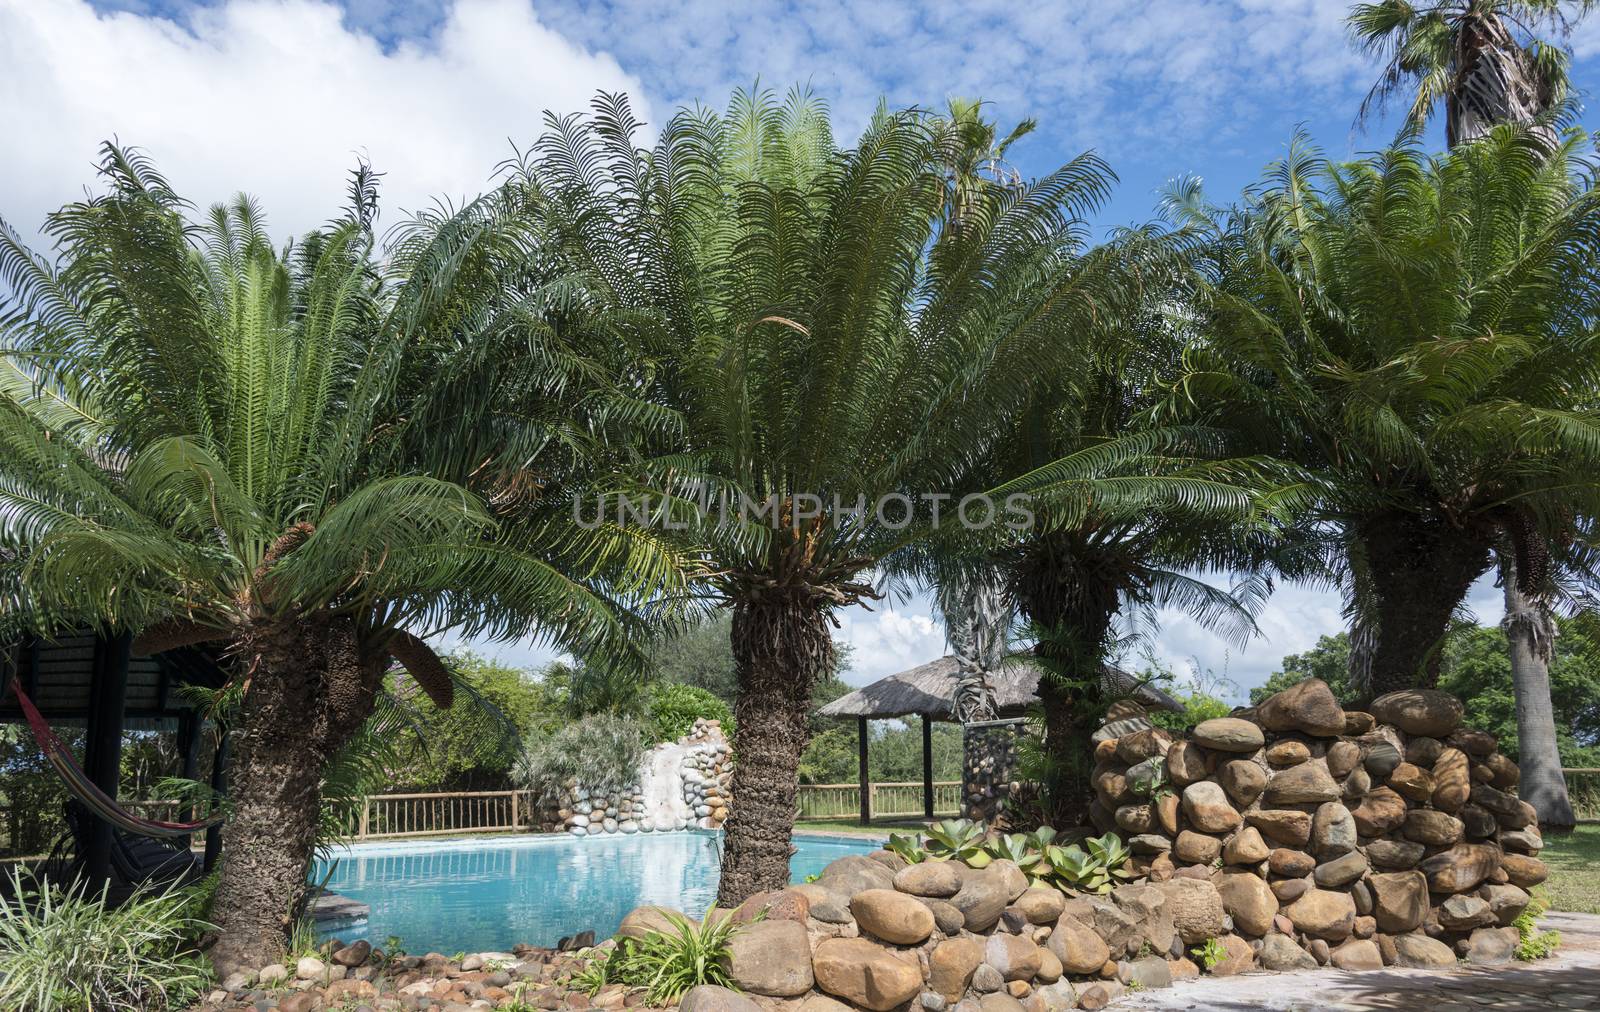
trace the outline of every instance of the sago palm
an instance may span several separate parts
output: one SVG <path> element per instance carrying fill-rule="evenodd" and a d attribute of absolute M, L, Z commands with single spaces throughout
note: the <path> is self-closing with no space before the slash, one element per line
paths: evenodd
<path fill-rule="evenodd" d="M 1301 139 L 1245 206 L 1226 212 L 1204 208 L 1192 192 L 1176 195 L 1170 207 L 1204 240 L 1200 293 L 1205 338 L 1188 353 L 1186 374 L 1173 386 L 1174 406 L 1261 440 L 1257 446 L 1303 469 L 1313 506 L 1310 522 L 1326 531 L 1356 620 L 1352 678 L 1365 695 L 1437 681 L 1439 642 L 1468 589 L 1491 565 L 1491 551 L 1508 544 L 1526 588 L 1539 587 L 1580 521 L 1600 506 L 1600 417 L 1592 400 L 1600 361 L 1593 322 L 1600 307 L 1600 201 L 1570 139 L 1552 152 L 1514 127 L 1501 127 L 1480 142 L 1431 158 L 1409 141 L 1359 162 L 1330 165 Z"/>
<path fill-rule="evenodd" d="M 637 125 L 621 100 L 600 100 L 593 119 L 558 119 L 515 173 L 547 208 L 550 250 L 558 247 L 597 324 L 651 351 L 656 397 L 682 417 L 682 432 L 640 478 L 639 487 L 672 493 L 674 515 L 688 523 L 705 512 L 693 499 L 734 504 L 698 526 L 711 575 L 703 588 L 733 612 L 732 642 L 738 678 L 736 768 L 719 899 L 724 906 L 786 883 L 799 757 L 807 739 L 811 686 L 830 669 L 832 616 L 840 608 L 875 596 L 873 567 L 932 520 L 933 500 L 997 432 L 994 422 L 1022 408 L 1039 364 L 1072 353 L 1072 335 L 1108 296 L 1101 276 L 1081 271 L 1085 212 L 1105 195 L 1111 174 L 1097 158 L 1083 155 L 1026 187 L 987 194 L 965 210 L 960 230 L 939 230 L 947 199 L 945 132 L 926 114 L 880 112 L 850 149 L 835 146 L 823 107 L 800 95 L 780 105 L 764 96 L 739 95 L 725 116 L 699 109 L 676 114 L 649 151 L 633 147 Z M 767 509 L 761 518 L 738 515 L 740 502 Z M 948 523 L 956 505 L 939 500 Z"/>
<path fill-rule="evenodd" d="M 0 231 L 0 276 L 9 292 L 0 316 L 0 594 L 20 606 L 5 621 L 46 633 L 84 625 L 134 632 L 137 653 L 208 641 L 220 642 L 246 688 L 235 731 L 225 852 L 213 916 L 221 933 L 212 955 L 219 967 L 258 966 L 277 958 L 305 887 L 324 767 L 366 720 L 392 655 L 444 706 L 451 682 L 422 637 L 452 628 L 470 636 L 546 635 L 572 651 L 622 650 L 634 621 L 612 604 L 658 588 L 674 571 L 647 532 L 576 528 L 565 501 L 591 446 L 627 408 L 628 392 L 602 381 L 610 367 L 568 350 L 549 322 L 560 299 L 526 283 L 525 256 L 516 207 L 502 195 L 406 225 L 382 270 L 373 256 L 374 175 L 358 172 L 349 213 L 281 253 L 271 247 L 257 209 L 244 197 L 192 224 L 183 201 L 140 155 L 107 146 L 101 172 L 108 191 L 55 212 L 44 229 L 62 251 L 56 266 L 26 250 L 9 228 Z M 529 366 L 512 378 L 497 367 L 508 348 Z"/>
<path fill-rule="evenodd" d="M 1547 120 L 1570 98 L 1569 55 L 1561 46 L 1576 21 L 1594 8 L 1593 0 L 1379 0 L 1354 4 L 1346 22 L 1359 47 L 1386 60 L 1382 74 L 1362 104 L 1360 118 L 1365 119 L 1401 91 L 1412 90 L 1406 121 L 1414 129 L 1424 125 L 1442 102 L 1445 110 L 1447 143 L 1452 147 L 1481 137 L 1497 124 L 1512 123 L 1531 127 L 1549 143 L 1555 139 Z"/>

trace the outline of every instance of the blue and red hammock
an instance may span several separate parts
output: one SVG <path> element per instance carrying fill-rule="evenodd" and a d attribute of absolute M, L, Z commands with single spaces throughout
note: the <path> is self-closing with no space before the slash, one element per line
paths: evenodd
<path fill-rule="evenodd" d="M 162 838 L 186 836 L 206 829 L 223 821 L 220 813 L 200 822 L 168 822 L 143 818 L 123 809 L 114 797 L 101 790 L 76 762 L 70 747 L 56 735 L 17 681 L 13 679 L 11 686 L 26 720 L 40 749 L 72 795 L 105 821 L 127 832 L 137 835 Z"/>

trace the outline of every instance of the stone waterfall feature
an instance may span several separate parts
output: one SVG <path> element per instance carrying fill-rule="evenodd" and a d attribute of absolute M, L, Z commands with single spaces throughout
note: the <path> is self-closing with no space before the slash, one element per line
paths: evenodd
<path fill-rule="evenodd" d="M 636 782 L 614 791 L 597 791 L 571 780 L 541 800 L 535 821 L 537 828 L 547 832 L 565 832 L 578 836 L 645 833 L 720 828 L 729 812 L 732 767 L 731 750 L 718 720 L 697 719 L 689 733 L 676 741 L 657 744 L 642 758 Z"/>

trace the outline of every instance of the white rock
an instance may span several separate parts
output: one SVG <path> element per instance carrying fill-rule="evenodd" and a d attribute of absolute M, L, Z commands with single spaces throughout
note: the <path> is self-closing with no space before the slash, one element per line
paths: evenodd
<path fill-rule="evenodd" d="M 300 959 L 296 965 L 296 977 L 301 980 L 319 980 L 327 975 L 327 967 L 321 960 L 314 957 L 307 956 Z"/>
<path fill-rule="evenodd" d="M 274 963 L 263 967 L 255 977 L 265 986 L 284 979 L 289 976 L 289 972 L 283 964 Z"/>

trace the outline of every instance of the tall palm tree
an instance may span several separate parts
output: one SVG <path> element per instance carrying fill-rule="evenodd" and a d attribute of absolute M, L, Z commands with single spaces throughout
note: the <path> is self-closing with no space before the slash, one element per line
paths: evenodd
<path fill-rule="evenodd" d="M 1101 277 L 1080 273 L 1084 213 L 1107 193 L 1111 173 L 1097 158 L 1085 154 L 1017 192 L 983 194 L 956 230 L 939 230 L 948 191 L 938 122 L 919 112 L 881 112 L 851 149 L 835 146 L 824 107 L 805 96 L 738 95 L 724 116 L 702 108 L 678 113 L 647 152 L 631 143 L 638 126 L 623 100 L 601 96 L 592 119 L 559 119 L 516 170 L 516 179 L 547 208 L 550 250 L 559 248 L 597 324 L 653 350 L 655 395 L 682 418 L 681 430 L 639 485 L 674 494 L 671 510 L 688 522 L 705 515 L 694 499 L 734 503 L 726 525 L 701 524 L 710 598 L 730 608 L 738 684 L 736 766 L 718 903 L 729 905 L 787 882 L 798 761 L 806 740 L 811 687 L 829 668 L 836 610 L 876 596 L 873 567 L 943 508 L 947 523 L 955 503 L 934 499 L 994 433 L 994 420 L 1020 408 L 1038 364 L 1072 353 L 1070 336 L 1108 295 Z M 768 510 L 762 517 L 738 516 L 740 502 Z"/>
<path fill-rule="evenodd" d="M 278 957 L 302 900 L 319 811 L 321 771 L 368 717 L 391 657 L 443 706 L 450 702 L 450 679 L 424 637 L 452 628 L 466 635 L 550 637 L 572 651 L 624 650 L 636 620 L 612 601 L 634 601 L 671 581 L 674 561 L 644 532 L 577 528 L 566 503 L 586 457 L 580 441 L 606 432 L 606 365 L 569 350 L 548 323 L 549 290 L 528 284 L 525 256 L 517 209 L 502 195 L 401 228 L 385 272 L 372 257 L 376 175 L 358 171 L 348 213 L 279 254 L 270 245 L 259 210 L 243 196 L 192 224 L 187 206 L 142 155 L 107 145 L 100 170 L 108 191 L 53 213 L 44 229 L 63 252 L 56 266 L 29 252 L 9 228 L 0 228 L 0 277 L 11 294 L 0 315 L 0 594 L 22 605 L 5 619 L 46 632 L 85 625 L 133 631 L 138 653 L 209 641 L 223 645 L 245 690 L 236 722 L 223 865 L 212 917 L 221 931 L 211 956 L 219 968 L 262 965 Z M 542 390 L 547 411 L 491 410 L 461 391 L 506 401 Z M 494 363 L 511 351 L 536 365 L 502 380 Z"/>
<path fill-rule="evenodd" d="M 1600 506 L 1600 417 L 1593 405 L 1597 363 L 1593 321 L 1600 306 L 1600 200 L 1570 138 L 1553 149 L 1507 125 L 1445 156 L 1428 157 L 1411 140 L 1358 163 L 1329 165 L 1301 139 L 1245 207 L 1223 214 L 1176 200 L 1191 226 L 1208 236 L 1201 293 L 1206 339 L 1188 356 L 1187 373 L 1173 388 L 1180 402 L 1239 432 L 1265 434 L 1261 447 L 1304 469 L 1316 521 L 1327 531 L 1356 624 L 1352 679 L 1366 696 L 1437 680 L 1440 641 L 1468 589 L 1490 566 L 1493 552 L 1515 559 L 1521 594 L 1543 586 L 1551 555 L 1565 554 L 1576 523 Z"/>
<path fill-rule="evenodd" d="M 1353 5 L 1346 23 L 1361 48 L 1386 60 L 1384 70 L 1362 104 L 1359 118 L 1364 120 L 1398 93 L 1414 89 L 1406 119 L 1413 129 L 1425 125 L 1441 102 L 1445 106 L 1447 144 L 1452 147 L 1481 137 L 1499 123 L 1514 123 L 1533 128 L 1548 145 L 1555 142 L 1548 118 L 1566 103 L 1570 94 L 1569 57 L 1561 45 L 1576 21 L 1595 7 L 1595 0 L 1381 0 Z"/>

